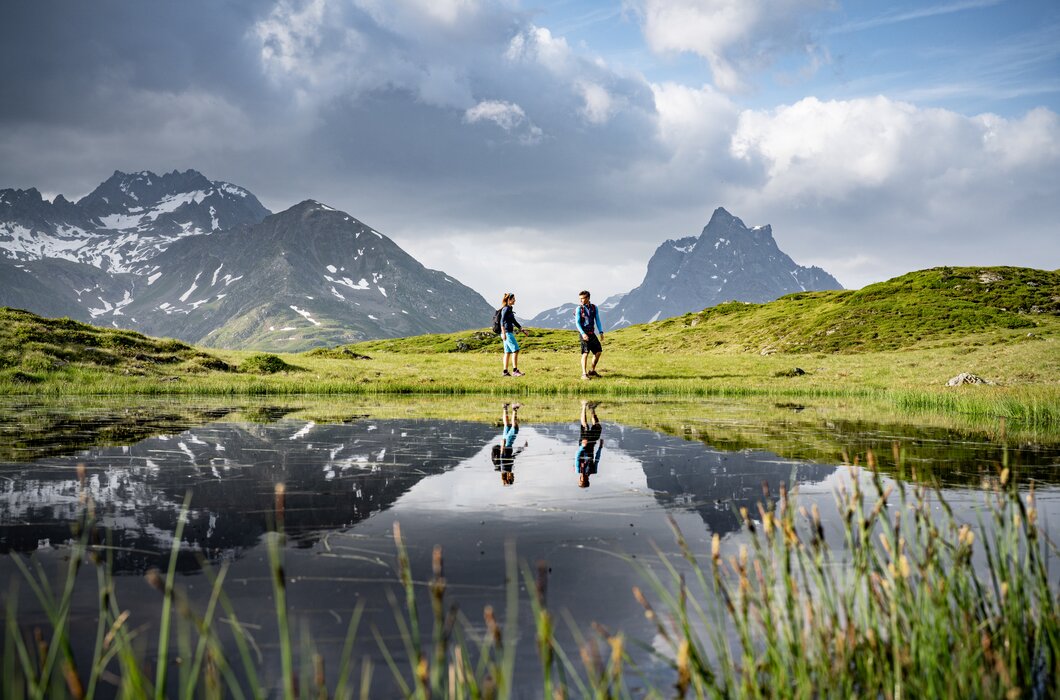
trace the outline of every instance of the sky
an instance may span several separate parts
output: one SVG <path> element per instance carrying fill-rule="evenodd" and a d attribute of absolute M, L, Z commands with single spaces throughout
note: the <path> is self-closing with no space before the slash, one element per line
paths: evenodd
<path fill-rule="evenodd" d="M 652 252 L 665 240 L 698 234 L 719 205 L 752 226 L 771 224 L 779 246 L 800 264 L 822 266 L 850 289 L 937 265 L 1017 265 L 1056 270 L 1060 265 L 1060 6 L 1056 0 L 621 0 L 186 0 L 182 2 L 54 1 L 0 3 L 0 185 L 75 198 L 87 193 L 114 171 L 191 169 L 248 188 L 276 212 L 310 197 L 343 210 L 392 238 L 428 267 L 444 270 L 497 303 L 504 292 L 518 293 L 522 317 L 573 299 L 585 287 L 598 299 L 638 286 Z"/>

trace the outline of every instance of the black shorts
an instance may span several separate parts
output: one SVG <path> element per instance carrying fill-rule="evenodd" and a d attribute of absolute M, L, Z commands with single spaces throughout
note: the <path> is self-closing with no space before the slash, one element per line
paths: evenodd
<path fill-rule="evenodd" d="M 598 335 L 593 334 L 588 336 L 588 340 L 582 339 L 581 342 L 581 354 L 593 353 L 593 354 L 602 352 L 602 348 Z"/>

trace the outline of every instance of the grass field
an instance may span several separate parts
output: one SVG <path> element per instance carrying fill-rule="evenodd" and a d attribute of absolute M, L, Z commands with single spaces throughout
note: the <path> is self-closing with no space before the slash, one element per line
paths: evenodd
<path fill-rule="evenodd" d="M 951 412 L 1013 419 L 1029 425 L 1060 423 L 1060 273 L 1016 268 L 939 268 L 910 274 L 860 290 L 795 294 L 767 304 L 730 303 L 673 319 L 626 328 L 606 335 L 600 379 L 581 380 L 576 335 L 570 331 L 532 329 L 519 359 L 525 378 L 501 378 L 499 343 L 487 330 L 383 340 L 280 356 L 233 350 L 204 351 L 176 341 L 152 339 L 130 331 L 96 328 L 65 319 L 44 319 L 20 310 L 0 309 L 0 394 L 75 395 L 101 394 L 270 395 L 313 394 L 460 394 L 613 397 L 702 396 L 853 397 L 888 402 L 896 409 L 912 412 Z M 996 384 L 947 388 L 946 380 L 962 372 L 971 372 Z"/>

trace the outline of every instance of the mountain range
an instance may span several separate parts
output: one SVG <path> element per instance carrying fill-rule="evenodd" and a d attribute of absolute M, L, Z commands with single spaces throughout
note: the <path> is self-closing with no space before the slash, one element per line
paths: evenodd
<path fill-rule="evenodd" d="M 717 208 L 700 235 L 665 241 L 657 249 L 649 261 L 646 274 L 641 284 L 627 293 L 612 296 L 599 304 L 602 322 L 606 330 L 663 319 L 701 310 L 728 301 L 764 303 L 794 292 L 843 289 L 837 280 L 821 268 L 799 266 L 776 245 L 770 225 L 749 227 L 723 208 Z M 546 310 L 529 321 L 528 325 L 552 328 L 571 328 L 576 304 L 572 303 Z"/>
<path fill-rule="evenodd" d="M 189 170 L 162 174 L 117 172 L 75 203 L 59 195 L 49 202 L 36 190 L 0 189 L 0 304 L 41 314 L 130 329 L 210 347 L 245 348 L 291 352 L 363 340 L 455 331 L 488 326 L 493 310 L 481 295 L 443 272 L 426 268 L 383 234 L 347 214 L 310 199 L 273 215 L 248 189 Z M 769 225 L 751 228 L 719 207 L 699 236 L 666 241 L 653 253 L 640 286 L 599 302 L 606 330 L 690 313 L 728 301 L 765 302 L 793 292 L 842 289 L 837 281 L 820 268 L 799 266 L 778 248 Z M 536 315 L 527 325 L 550 328 L 570 328 L 575 304 L 564 304 Z"/>
<path fill-rule="evenodd" d="M 488 325 L 493 310 L 479 294 L 440 271 L 427 269 L 384 235 L 347 214 L 310 199 L 273 215 L 248 190 L 189 171 L 165 174 L 117 172 L 88 195 L 73 203 L 59 195 L 50 203 L 36 190 L 0 190 L 0 275 L 0 305 L 175 338 L 206 346 L 293 351 L 366 339 L 460 330 Z"/>

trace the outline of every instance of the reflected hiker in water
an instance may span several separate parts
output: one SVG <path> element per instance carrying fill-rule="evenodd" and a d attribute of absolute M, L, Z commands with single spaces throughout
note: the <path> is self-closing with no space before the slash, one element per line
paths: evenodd
<path fill-rule="evenodd" d="M 578 475 L 578 487 L 587 489 L 590 485 L 589 476 L 597 473 L 603 445 L 602 428 L 596 413 L 596 403 L 582 401 L 579 446 L 575 459 L 575 468 Z"/>
<path fill-rule="evenodd" d="M 496 471 L 500 471 L 502 484 L 508 486 L 514 484 L 514 474 L 513 470 L 515 457 L 526 448 L 528 442 L 524 441 L 523 446 L 515 447 L 514 443 L 518 435 L 519 429 L 518 409 L 522 406 L 518 403 L 512 404 L 505 403 L 503 407 L 502 418 L 503 431 L 500 444 L 493 446 L 491 450 L 491 460 Z M 511 413 L 509 417 L 509 406 L 511 406 Z"/>

